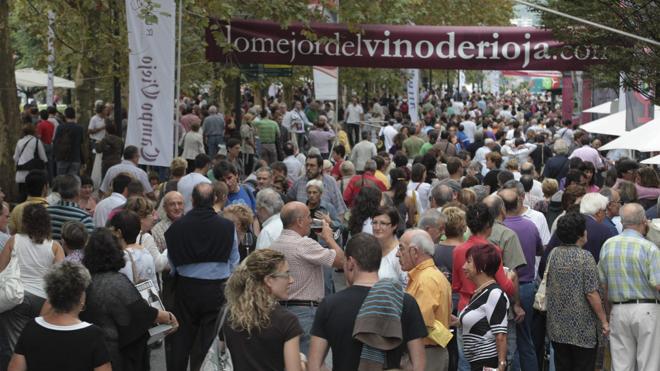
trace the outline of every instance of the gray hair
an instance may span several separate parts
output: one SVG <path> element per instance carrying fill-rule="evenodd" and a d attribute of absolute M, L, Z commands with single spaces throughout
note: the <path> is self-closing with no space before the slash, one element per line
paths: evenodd
<path fill-rule="evenodd" d="M 343 163 L 340 166 L 340 171 L 343 177 L 344 176 L 348 176 L 355 175 L 355 173 L 356 173 L 354 164 L 350 161 L 346 160 L 348 161 L 341 162 Z"/>
<path fill-rule="evenodd" d="M 420 219 L 418 223 L 418 228 L 423 229 L 430 227 L 436 227 L 440 224 L 444 226 L 446 223 L 446 217 L 441 213 L 435 209 L 430 209 L 425 212 Z"/>
<path fill-rule="evenodd" d="M 315 147 L 310 147 L 307 153 L 309 155 L 318 155 L 320 156 L 321 154 L 319 149 Z"/>
<path fill-rule="evenodd" d="M 218 111 L 217 107 L 215 105 L 211 105 L 208 109 L 209 114 L 216 114 Z"/>
<path fill-rule="evenodd" d="M 630 203 L 623 206 L 620 211 L 621 221 L 623 227 L 637 225 L 645 223 L 647 220 L 644 208 L 640 204 L 634 203 Z"/>
<path fill-rule="evenodd" d="M 364 167 L 364 171 L 368 171 L 375 172 L 377 169 L 377 165 L 375 161 L 371 159 L 370 159 L 366 161 Z"/>
<path fill-rule="evenodd" d="M 310 187 L 315 187 L 321 192 L 319 193 L 323 193 L 324 187 L 323 188 L 323 183 L 321 180 L 313 179 L 309 181 L 308 181 L 306 185 L 306 189 L 308 189 Z"/>
<path fill-rule="evenodd" d="M 263 209 L 267 212 L 268 216 L 274 215 L 280 212 L 284 204 L 280 195 L 274 190 L 270 188 L 267 188 L 262 190 L 257 193 L 256 202 L 256 209 Z"/>
<path fill-rule="evenodd" d="M 481 172 L 482 168 L 482 164 L 479 162 L 475 160 L 472 160 L 468 166 L 468 169 L 478 172 Z"/>
<path fill-rule="evenodd" d="M 593 216 L 601 210 L 605 210 L 610 202 L 607 197 L 599 193 L 586 193 L 582 198 L 580 202 L 580 213 Z"/>
<path fill-rule="evenodd" d="M 431 192 L 431 196 L 435 202 L 438 207 L 443 206 L 453 200 L 453 191 L 448 185 L 444 184 L 437 184 L 432 188 Z"/>
<path fill-rule="evenodd" d="M 415 246 L 426 254 L 432 256 L 434 255 L 435 249 L 434 243 L 428 234 L 420 229 L 412 229 L 413 233 L 410 240 L 410 244 Z"/>
<path fill-rule="evenodd" d="M 65 200 L 69 200 L 74 198 L 79 195 L 81 185 L 79 180 L 76 176 L 70 175 L 63 175 L 59 180 L 59 191 L 61 198 Z"/>
<path fill-rule="evenodd" d="M 502 189 L 512 189 L 516 191 L 518 196 L 524 196 L 526 192 L 525 191 L 523 184 L 519 181 L 513 179 L 508 181 L 503 185 Z"/>
<path fill-rule="evenodd" d="M 559 140 L 556 140 L 553 147 L 555 154 L 560 155 L 565 155 L 568 153 L 569 149 L 569 145 L 566 141 L 562 139 L 557 139 Z"/>
<path fill-rule="evenodd" d="M 83 293 L 87 288 L 91 282 L 91 276 L 88 270 L 82 265 L 78 263 L 68 261 L 64 261 L 53 266 L 44 277 L 44 286 L 48 300 L 55 312 L 60 313 L 69 313 L 79 305 Z"/>

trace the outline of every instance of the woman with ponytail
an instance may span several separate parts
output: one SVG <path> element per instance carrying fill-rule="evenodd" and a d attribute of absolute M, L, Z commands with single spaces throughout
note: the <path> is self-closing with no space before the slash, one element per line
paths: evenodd
<path fill-rule="evenodd" d="M 279 305 L 278 300 L 288 300 L 288 287 L 293 283 L 284 254 L 270 249 L 260 249 L 247 256 L 228 280 L 225 290 L 228 310 L 226 320 L 222 329 L 222 334 L 231 353 L 234 368 L 238 370 L 275 370 L 300 371 L 304 369 L 301 360 L 299 342 L 303 332 L 296 316 Z"/>

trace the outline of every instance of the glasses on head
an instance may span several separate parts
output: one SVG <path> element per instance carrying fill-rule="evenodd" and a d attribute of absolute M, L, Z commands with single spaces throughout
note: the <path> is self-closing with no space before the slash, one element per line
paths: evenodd
<path fill-rule="evenodd" d="M 288 272 L 279 272 L 271 274 L 270 275 L 271 277 L 276 278 L 285 278 L 287 279 L 291 277 L 291 273 L 287 271 Z"/>

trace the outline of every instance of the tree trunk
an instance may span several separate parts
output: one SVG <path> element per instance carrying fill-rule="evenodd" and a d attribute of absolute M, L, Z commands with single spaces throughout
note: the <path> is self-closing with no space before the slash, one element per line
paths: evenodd
<path fill-rule="evenodd" d="M 14 200 L 17 194 L 17 190 L 14 179 L 15 169 L 13 158 L 14 148 L 19 136 L 20 127 L 19 106 L 16 89 L 14 57 L 10 41 L 9 18 L 9 5 L 7 0 L 0 0 L 0 175 L 0 186 L 7 196 L 7 200 Z"/>

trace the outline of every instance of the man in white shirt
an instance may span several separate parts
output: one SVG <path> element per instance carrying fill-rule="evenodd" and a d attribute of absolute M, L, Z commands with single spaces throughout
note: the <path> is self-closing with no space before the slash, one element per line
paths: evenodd
<path fill-rule="evenodd" d="M 100 105 L 96 105 L 95 110 L 96 114 L 91 118 L 88 126 L 88 130 L 91 149 L 95 143 L 103 139 L 106 133 L 105 114 L 105 106 L 101 104 Z"/>
<path fill-rule="evenodd" d="M 486 155 L 491 152 L 493 148 L 495 148 L 496 144 L 497 144 L 494 140 L 490 138 L 486 138 L 484 141 L 484 146 L 480 147 L 475 153 L 474 160 L 478 162 L 482 165 L 482 176 L 485 176 L 489 170 L 486 165 Z"/>
<path fill-rule="evenodd" d="M 258 193 L 256 199 L 256 213 L 262 227 L 257 239 L 256 246 L 257 249 L 268 248 L 280 235 L 283 229 L 283 225 L 280 216 L 280 212 L 284 204 L 282 198 L 277 192 L 270 188 L 265 188 Z"/>
<path fill-rule="evenodd" d="M 360 130 L 360 123 L 364 118 L 364 112 L 362 106 L 358 103 L 358 99 L 354 96 L 351 103 L 346 107 L 344 120 L 345 120 L 346 125 L 348 133 L 349 141 L 352 146 L 357 142 Z"/>
<path fill-rule="evenodd" d="M 366 130 L 361 133 L 362 140 L 354 146 L 351 152 L 351 160 L 354 164 L 357 171 L 361 173 L 364 169 L 366 161 L 377 155 L 377 149 L 374 143 L 369 140 L 370 132 Z"/>
<path fill-rule="evenodd" d="M 464 130 L 463 131 L 470 143 L 474 143 L 475 139 L 474 137 L 477 130 L 477 127 L 475 122 L 471 120 L 470 114 L 468 113 L 464 115 L 464 120 L 459 124 L 463 125 Z"/>
<path fill-rule="evenodd" d="M 184 213 L 186 213 L 192 209 L 192 193 L 194 188 L 197 184 L 204 183 L 212 184 L 212 182 L 205 176 L 208 172 L 211 160 L 206 154 L 200 154 L 195 157 L 194 171 L 183 177 L 177 182 L 177 189 L 179 193 L 181 193 L 184 199 Z"/>
<path fill-rule="evenodd" d="M 110 196 L 105 198 L 98 203 L 95 209 L 93 217 L 93 222 L 96 227 L 105 227 L 111 212 L 115 209 L 126 203 L 126 198 L 128 194 L 128 186 L 132 179 L 129 175 L 122 173 L 114 177 L 112 183 L 112 192 Z"/>
<path fill-rule="evenodd" d="M 284 153 L 286 157 L 283 161 L 287 168 L 287 178 L 295 183 L 301 175 L 305 165 L 296 158 L 295 153 L 296 149 L 292 142 L 287 142 L 284 147 Z"/>
<path fill-rule="evenodd" d="M 108 169 L 99 189 L 103 194 L 108 194 L 110 184 L 117 175 L 122 173 L 126 173 L 139 181 L 143 185 L 144 191 L 149 198 L 154 198 L 153 190 L 146 172 L 137 166 L 139 162 L 140 156 L 138 148 L 135 146 L 128 146 L 124 148 L 123 157 L 123 161 L 119 164 L 113 166 Z"/>
<path fill-rule="evenodd" d="M 388 121 L 386 126 L 382 127 L 380 131 L 379 136 L 383 136 L 384 138 L 384 144 L 387 152 L 389 153 L 390 148 L 394 145 L 393 141 L 395 136 L 399 133 L 398 132 L 392 125 L 392 121 Z"/>

